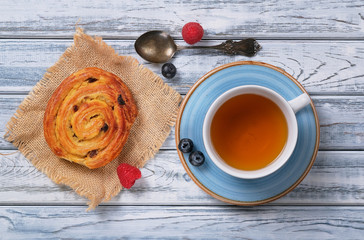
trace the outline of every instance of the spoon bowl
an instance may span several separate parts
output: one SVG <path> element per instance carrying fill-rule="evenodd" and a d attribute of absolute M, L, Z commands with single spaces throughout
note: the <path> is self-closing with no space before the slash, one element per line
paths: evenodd
<path fill-rule="evenodd" d="M 166 62 L 171 59 L 177 50 L 177 46 L 171 36 L 165 32 L 161 31 L 149 31 L 140 36 L 136 41 L 134 46 L 138 54 L 143 58 L 148 61 L 156 63 L 162 63 Z"/>

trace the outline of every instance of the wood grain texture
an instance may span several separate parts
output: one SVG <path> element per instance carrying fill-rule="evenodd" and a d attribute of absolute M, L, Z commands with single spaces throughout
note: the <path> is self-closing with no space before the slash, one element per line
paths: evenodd
<path fill-rule="evenodd" d="M 198 21 L 205 27 L 205 39 L 220 38 L 250 37 L 267 38 L 364 38 L 364 3 L 360 0 L 343 1 L 339 0 L 316 1 L 304 0 L 291 0 L 287 1 L 265 0 L 251 1 L 247 0 L 197 1 L 161 1 L 145 0 L 136 2 L 132 0 L 99 2 L 82 0 L 74 1 L 48 1 L 44 3 L 34 0 L 21 0 L 19 1 L 7 1 L 0 9 L 0 37 L 38 38 L 57 37 L 71 37 L 76 25 L 83 27 L 96 34 L 111 38 L 135 38 L 144 32 L 152 29 L 165 30 L 177 37 L 181 38 L 181 29 L 185 23 L 192 21 Z"/>
<path fill-rule="evenodd" d="M 361 41 L 292 41 L 260 41 L 263 47 L 256 57 L 250 58 L 242 56 L 228 56 L 214 50 L 205 51 L 201 50 L 183 50 L 176 54 L 172 61 L 177 68 L 177 76 L 170 80 L 163 78 L 167 83 L 182 94 L 186 93 L 193 84 L 202 76 L 209 71 L 223 64 L 244 60 L 250 60 L 266 62 L 279 67 L 283 69 L 296 78 L 306 89 L 311 94 L 360 94 L 364 93 L 364 75 L 362 69 L 364 65 L 364 47 Z M 13 92 L 28 92 L 42 77 L 48 68 L 52 66 L 66 49 L 73 43 L 69 40 L 0 40 L 0 84 L 1 82 L 0 93 Z M 120 55 L 130 55 L 135 57 L 143 64 L 161 77 L 161 64 L 153 64 L 146 62 L 137 55 L 134 49 L 134 41 L 111 41 L 105 41 L 116 49 Z M 205 41 L 206 44 L 217 44 L 221 41 Z M 184 44 L 180 40 L 178 44 Z"/>
<path fill-rule="evenodd" d="M 179 207 L 153 206 L 148 207 L 138 206 L 108 207 L 100 207 L 96 211 L 86 213 L 82 207 L 59 207 L 55 206 L 43 207 L 20 207 L 0 207 L 0 230 L 7 239 L 17 239 L 21 238 L 32 239 L 56 238 L 69 239 L 184 239 L 361 239 L 364 232 L 363 207 L 311 207 L 309 210 L 305 207 L 298 206 L 294 207 L 205 207 L 183 206 Z"/>
<path fill-rule="evenodd" d="M 364 206 L 364 153 L 360 151 L 320 151 L 312 169 L 303 181 L 292 192 L 268 205 L 343 205 Z M 162 150 L 141 169 L 143 177 L 129 190 L 124 190 L 105 205 L 111 205 L 227 205 L 213 198 L 197 187 L 186 173 L 179 160 L 176 150 Z M 82 205 L 86 208 L 86 199 L 79 196 L 68 187 L 51 182 L 44 174 L 40 172 L 19 153 L 8 156 L 0 156 L 0 205 Z M 15 152 L 2 150 L 1 153 L 10 153 Z"/>
<path fill-rule="evenodd" d="M 312 97 L 318 113 L 321 128 L 320 145 L 320 150 L 363 150 L 364 136 L 364 119 L 362 113 L 362 107 L 364 104 L 364 96 L 314 96 Z M 12 144 L 4 140 L 5 126 L 20 104 L 25 96 L 23 95 L 0 95 L 0 123 L 0 149 L 15 149 Z M 163 145 L 161 149 L 175 149 L 174 128 L 173 128 L 169 136 Z"/>

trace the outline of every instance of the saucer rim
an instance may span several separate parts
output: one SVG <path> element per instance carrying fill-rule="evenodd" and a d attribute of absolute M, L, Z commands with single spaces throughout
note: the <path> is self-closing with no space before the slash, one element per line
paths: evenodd
<path fill-rule="evenodd" d="M 313 111 L 314 116 L 315 120 L 316 132 L 316 139 L 315 148 L 312 155 L 310 162 L 303 173 L 298 180 L 288 188 L 282 192 L 276 195 L 269 198 L 264 199 L 255 201 L 245 201 L 233 200 L 222 196 L 216 193 L 209 189 L 200 182 L 194 175 L 191 171 L 187 164 L 182 152 L 177 149 L 178 155 L 183 166 L 185 170 L 190 177 L 195 183 L 199 187 L 208 194 L 217 199 L 223 202 L 235 205 L 250 206 L 258 205 L 267 203 L 278 199 L 282 197 L 290 192 L 301 183 L 304 178 L 305 178 L 312 167 L 316 159 L 319 147 L 320 133 L 320 128 L 319 121 L 316 109 L 310 96 L 303 86 L 292 76 L 286 72 L 282 69 L 273 65 L 264 62 L 254 61 L 238 61 L 225 64 L 220 66 L 213 69 L 205 74 L 199 79 L 198 79 L 190 89 L 182 101 L 177 115 L 175 129 L 175 142 L 177 147 L 180 140 L 180 125 L 183 113 L 186 105 L 189 99 L 197 88 L 207 79 L 221 70 L 235 66 L 246 65 L 254 65 L 266 67 L 276 71 L 286 76 L 294 83 L 305 93 L 310 97 L 310 105 Z"/>

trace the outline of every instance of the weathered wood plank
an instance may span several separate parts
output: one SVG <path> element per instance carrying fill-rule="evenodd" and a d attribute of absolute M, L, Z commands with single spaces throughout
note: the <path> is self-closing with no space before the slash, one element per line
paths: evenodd
<path fill-rule="evenodd" d="M 23 0 L 8 2 L 0 7 L 0 37 L 17 37 L 21 38 L 28 37 L 71 37 L 76 25 L 83 27 L 90 33 L 112 38 L 135 38 L 147 30 L 159 29 L 168 31 L 177 37 L 181 38 L 181 29 L 186 22 L 193 21 L 199 21 L 205 28 L 205 38 L 220 38 L 243 37 L 251 36 L 261 38 L 333 38 L 337 37 L 348 38 L 355 38 L 364 37 L 364 3 L 360 0 L 353 0 L 349 1 L 335 0 L 313 2 L 309 0 L 291 0 L 287 1 L 267 0 L 252 1 L 246 0 L 233 1 L 229 0 L 211 2 L 210 0 L 185 2 L 144 0 L 136 3 L 132 0 L 100 2 L 81 0 L 69 2 L 51 0 L 43 3 L 34 0 L 30 1 Z"/>
<path fill-rule="evenodd" d="M 299 80 L 307 90 L 312 94 L 356 94 L 364 92 L 364 75 L 361 67 L 364 63 L 364 47 L 361 41 L 338 41 L 334 42 L 328 41 L 283 41 L 260 41 L 263 48 L 256 57 L 250 58 L 239 56 L 227 56 L 213 50 L 206 52 L 202 50 L 185 50 L 178 53 L 172 60 L 178 70 L 176 77 L 170 80 L 163 79 L 172 87 L 182 93 L 186 93 L 194 82 L 207 72 L 220 65 L 235 61 L 248 60 L 263 61 L 277 66 L 285 70 Z M 47 68 L 53 65 L 65 50 L 73 43 L 68 40 L 0 40 L 0 81 L 1 85 L 0 92 L 29 91 L 41 79 Z M 161 64 L 150 64 L 141 59 L 136 53 L 133 46 L 134 41 L 106 41 L 113 46 L 120 55 L 131 55 L 135 57 L 153 71 L 161 76 Z M 216 44 L 220 41 L 206 41 L 207 44 Z"/>
<path fill-rule="evenodd" d="M 31 207 L 0 207 L 0 229 L 5 239 L 47 239 L 51 238 L 74 239 L 197 239 L 361 239 L 364 233 L 363 207 L 304 207 L 300 206 L 292 207 L 206 207 L 182 206 L 178 207 L 148 206 L 101 207 L 95 211 L 87 212 L 81 207 L 61 207 L 53 206 Z"/>
<path fill-rule="evenodd" d="M 313 167 L 304 180 L 291 192 L 277 201 L 270 203 L 270 205 L 302 205 L 306 204 L 315 205 L 335 204 L 340 205 L 359 205 L 364 206 L 364 151 L 320 151 Z M 213 198 L 197 187 L 187 174 L 179 160 L 176 150 L 160 151 L 160 152 L 141 169 L 143 177 L 129 190 L 124 190 L 109 202 L 104 204 L 108 205 L 226 205 Z M 68 187 L 55 184 L 43 174 L 35 169 L 20 153 L 7 156 L 0 156 L 0 205 L 35 205 L 49 204 L 54 205 L 86 205 L 86 200 L 76 194 Z M 1 150 L 1 154 L 15 152 Z"/>
<path fill-rule="evenodd" d="M 363 150 L 364 135 L 363 133 L 364 127 L 363 110 L 362 112 L 364 97 L 360 96 L 353 96 L 349 97 L 339 96 L 314 96 L 313 100 L 317 110 L 320 123 L 320 148 L 327 150 Z"/>
<path fill-rule="evenodd" d="M 364 96 L 313 96 L 314 103 L 317 109 L 321 127 L 320 149 L 329 150 L 363 150 L 364 134 L 364 119 L 362 113 L 362 107 L 364 104 Z M 3 135 L 5 134 L 5 125 L 14 113 L 25 96 L 23 95 L 0 95 L 0 149 L 15 149 L 12 145 L 3 139 Z M 174 128 L 161 149 L 175 149 Z"/>

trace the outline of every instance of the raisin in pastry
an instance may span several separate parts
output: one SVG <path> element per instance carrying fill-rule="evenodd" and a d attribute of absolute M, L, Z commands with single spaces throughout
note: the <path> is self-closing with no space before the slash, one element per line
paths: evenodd
<path fill-rule="evenodd" d="M 55 155 L 73 162 L 84 165 L 91 169 L 98 168 L 104 166 L 117 157 L 120 153 L 127 140 L 131 127 L 135 120 L 138 112 L 137 107 L 130 91 L 120 78 L 113 74 L 105 71 L 101 69 L 92 67 L 83 69 L 74 73 L 65 79 L 63 81 L 55 91 L 48 102 L 44 116 L 44 136 L 49 146 Z"/>

